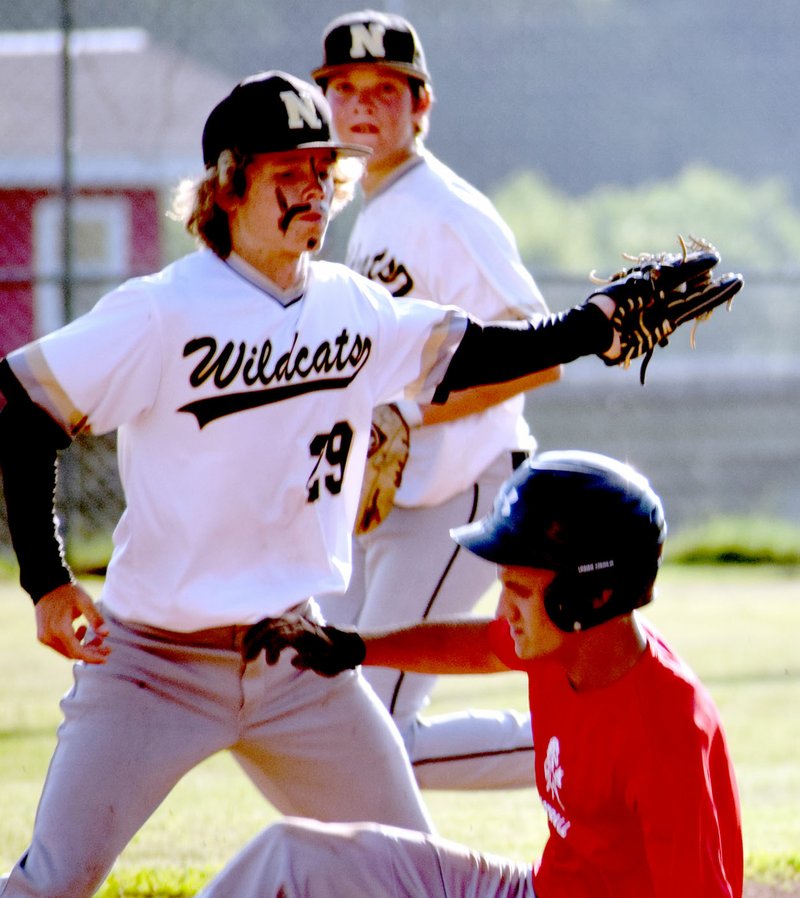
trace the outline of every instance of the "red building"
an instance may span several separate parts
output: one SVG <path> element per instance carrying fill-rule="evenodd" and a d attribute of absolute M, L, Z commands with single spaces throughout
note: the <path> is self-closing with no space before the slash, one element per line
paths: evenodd
<path fill-rule="evenodd" d="M 74 31 L 70 37 L 69 73 L 72 116 L 70 318 L 88 310 L 105 291 L 128 277 L 156 270 L 173 254 L 165 239 L 165 216 L 170 191 L 180 179 L 201 172 L 200 136 L 207 112 L 230 88 L 235 79 L 201 68 L 193 60 L 153 43 L 141 29 Z M 0 33 L 0 166 L 0 355 L 62 324 L 65 318 L 64 264 L 63 37 L 59 31 Z"/>

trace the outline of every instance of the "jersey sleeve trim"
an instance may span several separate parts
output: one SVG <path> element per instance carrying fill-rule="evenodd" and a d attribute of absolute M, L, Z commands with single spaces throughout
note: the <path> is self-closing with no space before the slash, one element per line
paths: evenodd
<path fill-rule="evenodd" d="M 11 355 L 8 360 L 9 366 L 31 400 L 43 409 L 73 438 L 87 426 L 87 415 L 77 409 L 57 380 L 47 361 L 39 343 L 32 343 Z"/>
<path fill-rule="evenodd" d="M 459 310 L 453 309 L 451 314 L 447 314 L 433 329 L 422 349 L 420 375 L 405 388 L 405 398 L 421 402 L 429 401 L 445 376 L 453 357 L 467 330 L 468 318 Z"/>

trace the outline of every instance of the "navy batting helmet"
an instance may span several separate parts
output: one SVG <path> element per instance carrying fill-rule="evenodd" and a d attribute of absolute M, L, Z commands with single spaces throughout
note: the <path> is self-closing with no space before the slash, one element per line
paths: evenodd
<path fill-rule="evenodd" d="M 630 466 L 603 455 L 580 451 L 545 452 L 519 467 L 500 490 L 491 513 L 478 522 L 450 531 L 455 541 L 481 557 L 498 564 L 555 570 L 556 576 L 545 593 L 545 608 L 552 621 L 565 632 L 587 629 L 652 601 L 655 579 L 659 567 L 666 528 L 661 502 L 645 478 Z"/>

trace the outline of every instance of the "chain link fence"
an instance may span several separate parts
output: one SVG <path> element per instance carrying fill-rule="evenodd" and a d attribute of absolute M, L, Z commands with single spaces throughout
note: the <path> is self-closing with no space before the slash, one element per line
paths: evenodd
<path fill-rule="evenodd" d="M 321 25 L 351 5 L 325 0 L 317 4 L 267 3 L 260 12 L 262 44 L 247 32 L 253 5 L 242 0 L 137 4 L 142 23 L 121 28 L 115 3 L 38 1 L 4 8 L 0 36 L 0 78 L 5 87 L 0 105 L 4 127 L 0 132 L 0 356 L 89 309 L 104 292 L 127 278 L 155 270 L 190 246 L 164 215 L 176 181 L 198 171 L 199 137 L 208 110 L 242 74 L 270 65 L 303 74 L 317 62 Z M 730 318 L 721 311 L 697 332 L 698 350 L 692 353 L 683 334 L 649 366 L 647 387 L 640 388 L 636 372 L 607 371 L 594 359 L 570 365 L 561 382 L 529 396 L 527 409 L 542 448 L 582 447 L 625 457 L 648 473 L 663 496 L 674 527 L 716 514 L 754 514 L 800 521 L 800 414 L 798 410 L 800 314 L 793 273 L 775 271 L 751 277 Z M 63 456 L 56 503 L 70 544 L 106 543 L 123 506 L 112 436 L 79 439 Z M 588 285 L 552 272 L 538 279 L 553 309 L 566 308 L 584 297 Z M 350 218 L 346 215 L 332 227 L 325 251 L 329 257 L 341 257 Z M 4 505 L 0 506 L 0 552 L 10 552 Z M 385 4 L 412 17 L 419 11 L 414 3 Z"/>

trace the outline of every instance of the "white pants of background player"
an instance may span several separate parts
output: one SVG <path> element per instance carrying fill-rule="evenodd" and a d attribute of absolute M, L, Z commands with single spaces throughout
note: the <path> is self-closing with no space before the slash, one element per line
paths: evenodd
<path fill-rule="evenodd" d="M 275 667 L 267 667 L 263 655 L 245 666 L 239 650 L 246 627 L 226 627 L 187 635 L 122 624 L 107 615 L 111 653 L 105 665 L 75 665 L 75 685 L 62 702 L 64 718 L 38 810 L 30 848 L 0 884 L 2 898 L 82 898 L 94 895 L 119 854 L 184 774 L 218 751 L 228 749 L 257 788 L 282 813 L 328 820 L 350 821 L 370 819 L 427 831 L 432 829 L 401 741 L 385 710 L 358 673 L 350 672 L 328 679 L 293 668 L 287 651 Z"/>
<path fill-rule="evenodd" d="M 458 546 L 449 535 L 450 529 L 483 516 L 490 510 L 500 486 L 513 471 L 512 454 L 506 451 L 494 461 L 473 486 L 439 506 L 410 509 L 396 506 L 383 523 L 372 532 L 354 540 L 354 571 L 347 595 L 326 597 L 320 602 L 324 616 L 332 623 L 355 625 L 365 630 L 470 612 L 496 581 L 495 567 Z M 406 745 L 420 787 L 434 789 L 489 789 L 534 787 L 533 747 L 529 713 L 497 710 L 471 710 L 440 716 L 420 716 L 438 677 L 365 667 L 363 674 L 391 714 Z"/>
<path fill-rule="evenodd" d="M 287 819 L 270 827 L 256 837 L 196 898 L 421 898 L 535 898 L 531 867 L 499 857 L 476 852 L 456 843 L 410 831 L 372 824 L 321 824 L 313 821 Z"/>

